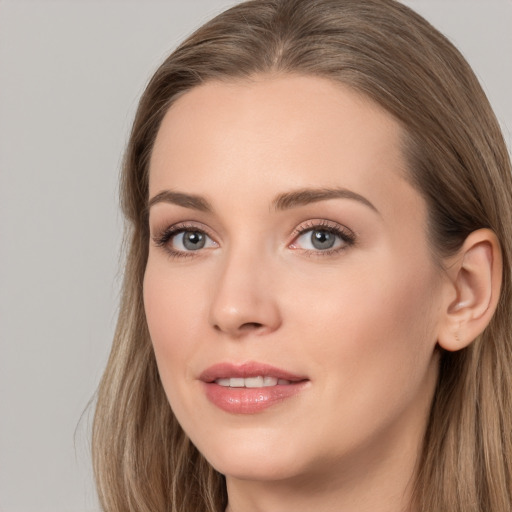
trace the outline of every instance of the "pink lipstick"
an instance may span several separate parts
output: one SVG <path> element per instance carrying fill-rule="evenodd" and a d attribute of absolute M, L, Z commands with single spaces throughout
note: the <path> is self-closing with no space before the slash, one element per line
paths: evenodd
<path fill-rule="evenodd" d="M 255 362 L 241 364 L 223 363 L 214 365 L 205 370 L 200 376 L 200 380 L 204 383 L 204 387 L 207 398 L 215 405 L 224 411 L 235 414 L 254 414 L 295 395 L 304 389 L 309 380 L 305 377 L 297 375 L 269 365 Z"/>

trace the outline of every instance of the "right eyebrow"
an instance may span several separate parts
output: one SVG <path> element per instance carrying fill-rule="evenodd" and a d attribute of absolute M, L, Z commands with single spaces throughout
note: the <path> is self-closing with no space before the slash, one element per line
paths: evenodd
<path fill-rule="evenodd" d="M 168 190 L 165 190 L 153 196 L 148 202 L 147 207 L 148 212 L 153 205 L 160 203 L 169 203 L 188 208 L 211 213 L 213 209 L 210 204 L 205 198 L 201 196 Z"/>

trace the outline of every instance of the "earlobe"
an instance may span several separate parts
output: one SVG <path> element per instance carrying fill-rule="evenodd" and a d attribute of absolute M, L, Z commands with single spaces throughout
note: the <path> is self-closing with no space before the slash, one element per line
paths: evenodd
<path fill-rule="evenodd" d="M 458 253 L 450 261 L 447 272 L 448 277 L 446 295 L 447 300 L 443 312 L 444 316 L 438 337 L 438 344 L 443 348 L 450 351 L 457 351 L 467 346 L 481 334 L 490 321 L 496 309 L 500 293 L 502 276 L 502 259 L 500 245 L 494 231 L 487 229 L 481 229 L 471 233 L 467 238 Z"/>

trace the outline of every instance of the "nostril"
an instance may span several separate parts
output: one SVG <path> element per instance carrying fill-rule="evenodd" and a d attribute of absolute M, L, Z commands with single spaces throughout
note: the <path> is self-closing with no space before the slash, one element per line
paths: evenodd
<path fill-rule="evenodd" d="M 263 327 L 263 324 L 255 322 L 248 322 L 246 323 L 245 323 L 240 326 L 240 330 L 255 330 L 260 328 Z"/>
<path fill-rule="evenodd" d="M 238 334 L 242 334 L 245 332 L 255 331 L 260 330 L 264 327 L 264 324 L 256 322 L 249 322 L 239 325 L 236 329 L 235 328 L 233 334 L 238 331 Z M 219 331 L 223 331 L 226 330 L 221 327 L 221 326 L 217 324 L 213 326 L 215 330 Z"/>

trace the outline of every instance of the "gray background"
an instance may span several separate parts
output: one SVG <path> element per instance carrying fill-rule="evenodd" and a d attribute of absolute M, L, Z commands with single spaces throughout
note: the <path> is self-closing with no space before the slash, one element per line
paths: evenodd
<path fill-rule="evenodd" d="M 92 481 L 89 452 L 91 407 L 81 416 L 93 394 L 105 364 L 115 323 L 119 284 L 118 262 L 122 223 L 117 207 L 117 180 L 121 156 L 138 97 L 151 73 L 172 47 L 213 14 L 236 2 L 227 0 L 115 1 L 0 0 L 0 512 L 74 512 L 98 510 Z M 512 120 L 512 0 L 414 0 L 406 1 L 443 31 L 464 53 L 479 76 L 498 115 L 510 148 Z"/>

